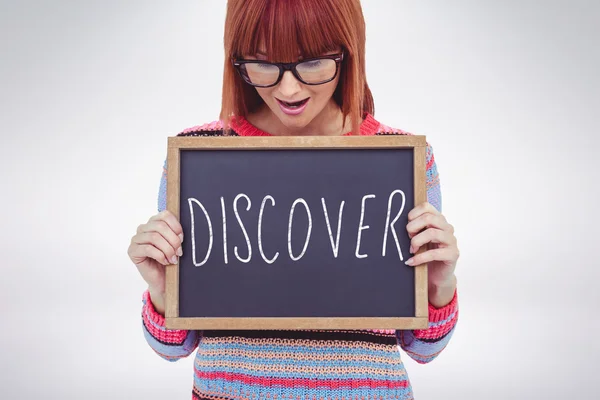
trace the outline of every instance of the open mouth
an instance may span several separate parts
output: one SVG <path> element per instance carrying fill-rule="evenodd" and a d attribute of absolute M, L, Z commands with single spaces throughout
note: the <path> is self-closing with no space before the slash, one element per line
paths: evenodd
<path fill-rule="evenodd" d="M 301 107 L 307 103 L 309 99 L 310 98 L 306 98 L 306 99 L 296 102 L 285 102 L 278 99 L 277 100 L 280 104 L 289 109 L 297 109 Z"/>

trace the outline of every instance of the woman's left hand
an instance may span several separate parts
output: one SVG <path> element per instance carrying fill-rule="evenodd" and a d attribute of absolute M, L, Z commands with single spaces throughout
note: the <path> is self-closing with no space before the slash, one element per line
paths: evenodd
<path fill-rule="evenodd" d="M 409 212 L 408 217 L 407 231 L 411 240 L 410 253 L 415 254 L 423 245 L 427 245 L 427 250 L 407 260 L 405 264 L 413 266 L 428 263 L 428 284 L 441 287 L 450 285 L 454 277 L 454 273 L 459 256 L 459 252 L 453 226 L 447 222 L 445 217 L 430 203 L 426 202 L 417 206 Z"/>

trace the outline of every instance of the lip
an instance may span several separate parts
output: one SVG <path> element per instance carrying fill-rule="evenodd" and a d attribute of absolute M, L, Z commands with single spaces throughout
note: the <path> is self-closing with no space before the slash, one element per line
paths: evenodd
<path fill-rule="evenodd" d="M 306 100 L 306 101 L 303 106 L 299 107 L 300 108 L 293 109 L 286 107 L 277 97 L 276 99 L 282 111 L 283 112 L 288 115 L 298 115 L 302 113 L 307 106 L 310 101 L 310 97 L 304 100 Z"/>

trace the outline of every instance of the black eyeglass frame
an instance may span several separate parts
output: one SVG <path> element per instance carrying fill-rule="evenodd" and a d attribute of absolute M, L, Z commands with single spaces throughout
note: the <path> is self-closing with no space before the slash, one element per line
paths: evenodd
<path fill-rule="evenodd" d="M 342 53 L 320 56 L 301 60 L 291 63 L 274 63 L 261 60 L 254 60 L 232 59 L 232 63 L 235 69 L 236 69 L 243 80 L 250 85 L 261 88 L 266 88 L 276 86 L 282 79 L 284 72 L 291 71 L 298 80 L 304 84 L 313 86 L 320 85 L 333 81 L 339 73 L 340 65 L 344 58 L 344 53 Z M 296 69 L 297 65 L 307 62 L 318 60 L 321 59 L 333 59 L 336 63 L 336 70 L 332 78 L 318 83 L 309 83 L 304 81 Z M 279 75 L 275 83 L 268 85 L 261 85 L 250 82 L 244 75 L 241 68 L 243 64 L 267 64 L 279 67 Z"/>

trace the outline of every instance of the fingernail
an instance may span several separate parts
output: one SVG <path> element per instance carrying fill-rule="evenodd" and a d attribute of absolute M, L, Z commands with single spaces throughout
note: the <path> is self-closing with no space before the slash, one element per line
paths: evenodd
<path fill-rule="evenodd" d="M 405 263 L 406 265 L 410 265 L 412 266 L 414 262 L 414 260 L 415 259 L 412 258 L 408 259 Z"/>
<path fill-rule="evenodd" d="M 411 254 L 415 254 L 413 253 L 415 252 L 413 247 L 411 244 L 410 249 L 411 250 L 409 250 Z"/>
<path fill-rule="evenodd" d="M 171 262 L 174 264 L 178 263 L 177 262 L 177 258 L 178 257 L 174 256 L 171 258 Z"/>
<path fill-rule="evenodd" d="M 182 242 L 183 240 L 183 234 L 179 234 L 179 237 Z"/>
<path fill-rule="evenodd" d="M 177 251 L 177 255 L 180 256 L 182 256 L 182 249 L 180 246 Z"/>

